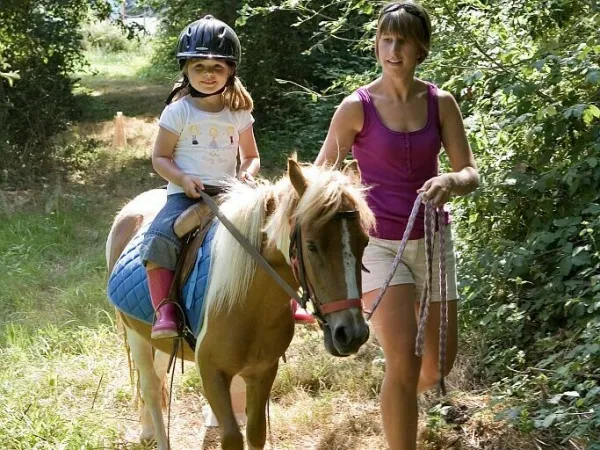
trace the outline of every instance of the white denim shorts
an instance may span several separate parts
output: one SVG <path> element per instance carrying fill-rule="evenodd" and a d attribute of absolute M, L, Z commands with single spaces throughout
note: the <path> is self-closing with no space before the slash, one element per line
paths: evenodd
<path fill-rule="evenodd" d="M 371 273 L 362 272 L 362 280 L 363 294 L 381 288 L 390 270 L 401 242 L 400 240 L 389 240 L 371 237 L 363 255 L 363 264 Z M 420 300 L 426 275 L 425 238 L 414 240 L 409 240 L 403 254 L 400 262 L 389 285 L 414 284 L 417 296 L 416 301 Z M 454 247 L 450 225 L 445 230 L 446 279 L 447 283 L 447 300 L 458 300 L 458 296 L 456 284 L 456 275 Z M 439 239 L 437 232 L 434 244 L 433 271 L 433 289 L 431 302 L 440 302 L 439 261 L 440 256 Z"/>

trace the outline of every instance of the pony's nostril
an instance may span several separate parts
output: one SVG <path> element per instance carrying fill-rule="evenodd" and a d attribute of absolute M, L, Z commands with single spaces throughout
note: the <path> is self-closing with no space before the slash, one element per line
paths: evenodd
<path fill-rule="evenodd" d="M 351 339 L 352 339 L 350 335 L 347 331 L 347 327 L 343 326 L 339 326 L 335 329 L 334 333 L 334 337 L 335 341 L 342 345 L 346 346 L 350 343 Z"/>

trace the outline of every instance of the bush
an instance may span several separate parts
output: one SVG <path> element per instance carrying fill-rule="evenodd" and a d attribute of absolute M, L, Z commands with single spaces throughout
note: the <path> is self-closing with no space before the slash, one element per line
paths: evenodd
<path fill-rule="evenodd" d="M 126 30 L 112 22 L 106 20 L 104 21 L 90 23 L 83 27 L 83 36 L 85 48 L 88 50 L 96 49 L 111 53 L 127 51 L 131 50 L 137 45 L 138 41 L 129 36 Z"/>
<path fill-rule="evenodd" d="M 68 126 L 72 104 L 71 90 L 73 82 L 71 75 L 83 62 L 80 25 L 87 20 L 91 11 L 102 17 L 107 17 L 111 5 L 103 0 L 76 0 L 67 2 L 4 0 L 0 12 L 0 66 L 3 72 L 7 70 L 18 74 L 18 79 L 0 76 L 0 148 L 3 168 L 0 174 L 0 182 L 14 181 L 23 176 L 35 177 L 46 170 L 54 155 L 48 139 Z"/>

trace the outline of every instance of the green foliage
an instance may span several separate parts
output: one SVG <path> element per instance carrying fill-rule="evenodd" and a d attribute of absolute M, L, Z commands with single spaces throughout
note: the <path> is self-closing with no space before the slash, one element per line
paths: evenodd
<path fill-rule="evenodd" d="M 504 0 L 494 2 L 444 0 L 426 3 L 432 14 L 435 38 L 431 57 L 419 68 L 419 76 L 433 81 L 453 93 L 461 105 L 470 141 L 480 168 L 482 185 L 474 195 L 454 200 L 454 214 L 458 229 L 461 285 L 464 301 L 462 320 L 466 332 L 483 335 L 485 352 L 481 357 L 482 380 L 494 382 L 500 399 L 509 404 L 518 399 L 519 408 L 505 412 L 522 429 L 549 429 L 557 435 L 600 441 L 600 388 L 600 250 L 597 243 L 600 232 L 600 39 L 597 31 L 600 15 L 595 1 Z M 241 27 L 260 16 L 295 13 L 294 27 L 313 32 L 302 57 L 318 57 L 319 80 L 301 77 L 303 72 L 288 74 L 289 86 L 302 85 L 298 91 L 317 103 L 291 103 L 304 109 L 286 117 L 286 123 L 308 111 L 316 118 L 344 95 L 375 77 L 374 65 L 365 61 L 365 50 L 371 50 L 377 11 L 371 1 L 330 2 L 292 0 L 275 5 L 247 2 L 242 9 Z M 299 136 L 323 137 L 327 119 L 313 126 L 305 121 Z M 348 52 L 338 60 L 334 49 L 342 39 Z M 277 38 L 284 42 L 289 34 L 285 26 Z M 321 81 L 329 81 L 329 88 L 321 89 Z"/>
<path fill-rule="evenodd" d="M 78 0 L 70 2 L 4 0 L 0 9 L 0 69 L 3 73 L 0 77 L 0 149 L 3 155 L 0 182 L 24 173 L 37 175 L 47 168 L 54 154 L 48 139 L 66 127 L 69 123 L 71 104 L 72 73 L 83 63 L 80 24 L 87 20 L 89 12 L 94 11 L 99 17 L 105 17 L 109 11 L 109 4 L 103 0 Z"/>
<path fill-rule="evenodd" d="M 442 1 L 436 9 L 438 35 L 445 36 L 426 71 L 460 99 L 469 127 L 470 139 L 478 161 L 483 182 L 476 195 L 455 202 L 461 248 L 462 283 L 465 300 L 463 319 L 471 330 L 484 333 L 487 341 L 482 370 L 491 380 L 495 380 L 503 398 L 517 397 L 530 403 L 529 415 L 535 428 L 551 428 L 560 435 L 600 439 L 600 389 L 596 388 L 600 373 L 600 251 L 597 241 L 600 231 L 600 173 L 599 82 L 600 40 L 597 33 L 598 12 L 584 2 L 520 2 L 485 4 L 470 2 L 459 6 Z"/>
<path fill-rule="evenodd" d="M 97 21 L 87 24 L 83 29 L 83 33 L 84 45 L 87 50 L 100 50 L 107 53 L 115 53 L 119 52 L 130 51 L 138 45 L 138 40 L 133 38 L 126 30 L 112 22 L 107 21 Z"/>

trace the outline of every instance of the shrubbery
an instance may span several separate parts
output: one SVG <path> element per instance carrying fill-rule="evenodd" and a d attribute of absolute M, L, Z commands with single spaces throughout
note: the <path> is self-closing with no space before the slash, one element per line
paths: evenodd
<path fill-rule="evenodd" d="M 0 9 L 0 65 L 2 72 L 13 72 L 19 78 L 0 77 L 0 144 L 1 160 L 0 181 L 15 183 L 17 179 L 23 181 L 25 176 L 34 177 L 46 172 L 55 150 L 50 146 L 49 138 L 68 126 L 70 118 L 73 79 L 71 75 L 83 63 L 80 25 L 87 20 L 90 11 L 101 17 L 106 17 L 109 11 L 109 4 L 102 0 L 74 0 L 69 2 L 4 0 Z"/>

